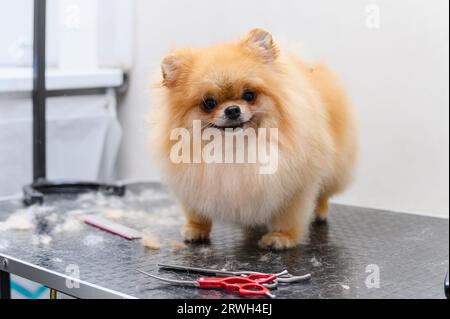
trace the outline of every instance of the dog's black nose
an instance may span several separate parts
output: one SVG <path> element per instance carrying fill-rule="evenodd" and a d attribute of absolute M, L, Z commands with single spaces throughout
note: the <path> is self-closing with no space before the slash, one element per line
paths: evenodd
<path fill-rule="evenodd" d="M 240 107 L 236 105 L 232 106 L 231 106 L 226 109 L 225 112 L 226 117 L 231 120 L 236 120 L 240 117 L 242 112 Z"/>

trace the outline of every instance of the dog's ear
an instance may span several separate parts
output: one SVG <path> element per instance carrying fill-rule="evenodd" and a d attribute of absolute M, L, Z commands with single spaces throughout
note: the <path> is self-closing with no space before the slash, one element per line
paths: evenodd
<path fill-rule="evenodd" d="M 191 50 L 187 49 L 179 50 L 173 51 L 163 59 L 161 66 L 162 73 L 163 77 L 163 85 L 170 88 L 176 86 L 182 76 L 184 76 L 189 70 L 189 66 L 191 62 L 193 56 Z"/>
<path fill-rule="evenodd" d="M 279 50 L 273 39 L 272 35 L 268 31 L 261 29 L 257 28 L 250 31 L 244 38 L 243 43 L 246 47 L 250 49 L 260 57 L 265 63 L 269 63 L 274 61 L 278 58 L 279 54 Z"/>

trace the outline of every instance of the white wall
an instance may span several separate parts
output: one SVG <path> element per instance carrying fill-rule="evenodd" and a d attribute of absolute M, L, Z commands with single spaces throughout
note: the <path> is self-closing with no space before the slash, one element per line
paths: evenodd
<path fill-rule="evenodd" d="M 350 0 L 342 1 L 282 0 L 210 1 L 206 0 L 184 1 L 180 0 L 162 1 L 136 0 L 135 64 L 132 73 L 130 92 L 123 102 L 120 113 L 125 135 L 119 167 L 121 178 L 142 179 L 157 178 L 157 172 L 149 159 L 144 118 L 150 109 L 152 100 L 148 96 L 151 73 L 158 69 L 159 61 L 170 48 L 187 44 L 205 45 L 233 38 L 256 26 L 270 29 L 277 38 L 287 39 L 307 49 L 312 56 L 325 60 L 338 73 L 348 89 L 360 119 L 361 158 L 358 177 L 352 188 L 337 200 L 343 203 L 444 216 L 448 216 L 449 204 L 449 165 L 448 28 L 448 0 L 384 0 L 372 1 Z M 370 29 L 366 26 L 367 10 L 369 4 L 377 4 L 380 10 L 380 29 Z"/>

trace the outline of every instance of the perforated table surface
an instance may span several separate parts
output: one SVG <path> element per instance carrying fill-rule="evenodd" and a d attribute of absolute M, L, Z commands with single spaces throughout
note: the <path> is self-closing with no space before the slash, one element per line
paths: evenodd
<path fill-rule="evenodd" d="M 0 230 L 0 272 L 15 274 L 79 298 L 157 298 L 197 299 L 240 298 L 217 290 L 201 290 L 193 288 L 172 286 L 141 275 L 136 269 L 175 279 L 194 279 L 196 275 L 171 272 L 158 270 L 157 263 L 163 263 L 232 270 L 250 270 L 272 273 L 286 269 L 295 274 L 312 273 L 312 281 L 293 285 L 280 285 L 274 292 L 278 298 L 445 298 L 443 284 L 448 268 L 449 242 L 449 220 L 339 205 L 332 206 L 328 224 L 312 225 L 309 239 L 297 248 L 281 252 L 266 251 L 257 247 L 258 234 L 249 235 L 236 225 L 214 225 L 210 243 L 181 246 L 180 226 L 184 223 L 182 214 L 163 186 L 149 183 L 130 185 L 125 198 L 105 197 L 99 194 L 89 194 L 74 198 L 49 198 L 45 206 L 24 209 L 20 201 L 0 202 L 0 223 L 14 214 L 32 214 L 36 228 L 27 230 Z M 160 241 L 161 249 L 153 250 L 144 247 L 139 240 L 130 241 L 84 224 L 74 226 L 70 218 L 76 212 L 101 212 L 123 224 L 152 234 Z"/>

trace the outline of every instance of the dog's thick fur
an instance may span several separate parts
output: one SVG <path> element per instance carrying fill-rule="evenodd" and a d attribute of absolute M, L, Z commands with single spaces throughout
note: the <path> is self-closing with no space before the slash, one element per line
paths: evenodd
<path fill-rule="evenodd" d="M 344 189 L 350 181 L 355 164 L 357 150 L 354 118 L 345 93 L 335 76 L 324 65 L 308 65 L 288 50 L 280 49 L 274 42 L 270 33 L 256 28 L 242 38 L 232 42 L 201 49 L 182 49 L 171 52 L 162 62 L 163 79 L 159 88 L 161 99 L 153 118 L 152 146 L 162 164 L 161 169 L 166 181 L 180 202 L 188 219 L 183 232 L 186 239 L 192 241 L 208 239 L 215 219 L 231 220 L 250 227 L 264 225 L 269 229 L 259 242 L 263 248 L 284 249 L 296 246 L 306 234 L 314 214 L 322 221 L 327 220 L 329 198 Z M 257 164 L 175 164 L 170 161 L 169 154 L 176 141 L 170 141 L 171 131 L 175 128 L 192 128 L 192 120 L 200 120 L 204 123 L 216 123 L 226 107 L 232 104 L 238 104 L 253 120 L 247 126 L 262 128 L 279 128 L 279 170 L 274 175 L 259 175 Z M 214 112 L 207 112 L 201 107 L 206 95 L 214 95 L 219 102 Z M 252 89 L 258 95 L 252 104 L 241 100 L 242 91 Z"/>

